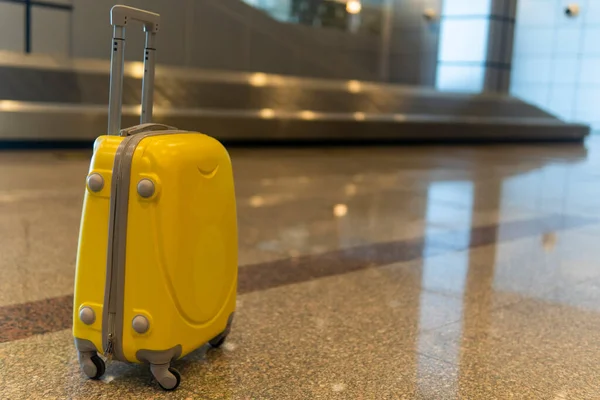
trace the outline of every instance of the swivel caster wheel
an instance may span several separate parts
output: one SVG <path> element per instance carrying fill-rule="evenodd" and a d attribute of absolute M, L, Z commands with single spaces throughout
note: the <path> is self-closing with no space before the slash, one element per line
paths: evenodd
<path fill-rule="evenodd" d="M 104 375 L 106 368 L 104 360 L 97 355 L 91 357 L 91 362 L 95 365 L 96 369 L 96 373 L 92 376 L 90 376 L 90 378 L 95 380 L 99 379 Z"/>
<path fill-rule="evenodd" d="M 209 344 L 214 348 L 220 348 L 224 343 L 231 330 L 232 322 L 234 314 L 232 313 L 229 318 L 228 321 L 227 325 L 224 331 L 209 341 Z"/>
<path fill-rule="evenodd" d="M 174 391 L 179 385 L 181 381 L 181 377 L 179 372 L 174 368 L 170 367 L 166 364 L 156 365 L 158 364 L 151 364 L 151 371 L 156 380 L 163 390 L 170 391 Z"/>
<path fill-rule="evenodd" d="M 105 362 L 94 352 L 81 352 L 80 355 L 80 364 L 83 371 L 90 379 L 99 380 L 105 372 Z"/>
<path fill-rule="evenodd" d="M 221 334 L 209 341 L 210 346 L 214 348 L 220 348 L 224 343 L 227 337 L 227 335 L 225 334 Z"/>

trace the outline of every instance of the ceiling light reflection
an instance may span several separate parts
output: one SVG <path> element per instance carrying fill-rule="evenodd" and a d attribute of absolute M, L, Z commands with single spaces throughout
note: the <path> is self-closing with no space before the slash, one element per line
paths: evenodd
<path fill-rule="evenodd" d="M 138 79 L 143 78 L 144 74 L 144 66 L 142 62 L 132 62 L 129 66 L 128 71 L 129 75 L 133 77 Z"/>
<path fill-rule="evenodd" d="M 259 113 L 261 118 L 268 119 L 273 118 L 275 114 L 274 110 L 269 108 L 261 109 Z"/>
<path fill-rule="evenodd" d="M 300 112 L 300 115 L 302 119 L 311 120 L 315 118 L 315 114 L 313 111 L 307 110 L 305 110 Z"/>
<path fill-rule="evenodd" d="M 353 115 L 355 120 L 364 120 L 365 118 L 365 113 L 361 112 L 355 112 Z"/>
<path fill-rule="evenodd" d="M 362 9 L 362 5 L 360 1 L 356 0 L 349 0 L 346 4 L 346 11 L 351 14 L 359 14 Z"/>
<path fill-rule="evenodd" d="M 20 104 L 18 101 L 10 100 L 0 100 L 0 110 L 5 111 L 16 111 L 20 108 Z"/>
<path fill-rule="evenodd" d="M 360 82 L 355 80 L 349 80 L 347 84 L 348 91 L 352 93 L 356 93 L 360 92 L 362 88 L 360 87 L 362 86 Z"/>
<path fill-rule="evenodd" d="M 249 83 L 253 86 L 259 87 L 262 86 L 266 85 L 267 81 L 267 77 L 266 74 L 262 73 L 256 73 L 251 75 L 249 79 Z"/>

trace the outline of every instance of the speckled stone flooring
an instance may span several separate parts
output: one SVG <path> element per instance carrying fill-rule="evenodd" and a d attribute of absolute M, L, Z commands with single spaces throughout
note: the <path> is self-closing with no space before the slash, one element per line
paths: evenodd
<path fill-rule="evenodd" d="M 89 157 L 88 152 L 0 152 L 0 399 L 90 399 L 95 398 L 256 399 L 600 399 L 600 139 L 592 136 L 585 145 L 548 145 L 270 149 L 230 149 L 236 175 L 240 237 L 239 301 L 233 331 L 222 349 L 203 348 L 176 362 L 183 381 L 175 393 L 162 392 L 145 366 L 110 362 L 103 380 L 90 381 L 80 372 L 70 330 L 75 256 L 83 190 Z"/>

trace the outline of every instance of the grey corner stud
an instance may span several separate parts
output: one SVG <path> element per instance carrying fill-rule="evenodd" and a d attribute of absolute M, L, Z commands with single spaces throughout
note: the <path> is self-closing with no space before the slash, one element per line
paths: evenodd
<path fill-rule="evenodd" d="M 87 325 L 92 325 L 95 321 L 95 313 L 92 308 L 88 307 L 84 307 L 80 310 L 79 315 L 79 317 L 82 322 Z"/>
<path fill-rule="evenodd" d="M 138 315 L 133 318 L 132 322 L 132 326 L 135 332 L 142 334 L 147 332 L 149 328 L 149 322 L 146 317 L 145 317 L 141 315 Z"/>
<path fill-rule="evenodd" d="M 104 181 L 103 177 L 99 174 L 98 173 L 94 173 L 89 175 L 87 179 L 87 183 L 89 188 L 92 192 L 98 192 L 102 190 L 104 186 Z"/>
<path fill-rule="evenodd" d="M 151 179 L 147 179 L 145 178 L 140 180 L 137 186 L 137 190 L 139 195 L 144 198 L 151 198 L 155 191 L 155 186 Z"/>

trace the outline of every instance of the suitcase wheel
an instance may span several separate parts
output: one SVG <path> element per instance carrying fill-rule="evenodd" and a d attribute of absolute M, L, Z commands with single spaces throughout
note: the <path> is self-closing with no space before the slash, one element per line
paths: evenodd
<path fill-rule="evenodd" d="M 222 346 L 226 339 L 227 335 L 221 334 L 219 335 L 213 339 L 210 340 L 209 343 L 213 348 L 218 348 Z"/>
<path fill-rule="evenodd" d="M 99 379 L 105 372 L 105 363 L 96 353 L 83 363 L 83 370 L 86 375 L 90 378 L 95 380 Z"/>
<path fill-rule="evenodd" d="M 164 365 L 151 364 L 151 371 L 161 388 L 167 391 L 172 391 L 176 389 L 179 385 L 181 381 L 181 377 L 179 372 L 175 368 L 169 367 L 167 368 L 168 364 Z"/>
<path fill-rule="evenodd" d="M 224 331 L 209 341 L 209 344 L 214 348 L 218 348 L 222 346 L 225 341 L 231 330 L 232 323 L 233 317 L 233 312 L 229 317 L 227 325 Z"/>

